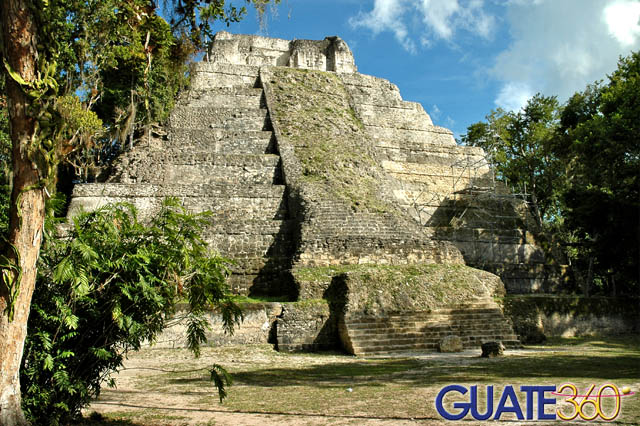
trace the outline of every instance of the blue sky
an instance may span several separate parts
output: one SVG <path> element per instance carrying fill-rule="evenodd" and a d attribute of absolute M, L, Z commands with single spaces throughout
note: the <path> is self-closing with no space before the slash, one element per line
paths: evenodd
<path fill-rule="evenodd" d="M 465 133 L 468 125 L 481 120 L 494 108 L 519 109 L 532 94 L 557 95 L 561 101 L 596 80 L 603 79 L 616 68 L 618 57 L 640 49 L 640 0 L 284 0 L 277 9 L 268 13 L 266 29 L 261 30 L 254 12 L 243 21 L 224 29 L 234 33 L 258 34 L 285 39 L 322 39 L 326 36 L 337 35 L 344 39 L 352 49 L 359 72 L 387 79 L 399 86 L 403 99 L 420 102 L 436 124 L 449 128 L 458 136 Z"/>

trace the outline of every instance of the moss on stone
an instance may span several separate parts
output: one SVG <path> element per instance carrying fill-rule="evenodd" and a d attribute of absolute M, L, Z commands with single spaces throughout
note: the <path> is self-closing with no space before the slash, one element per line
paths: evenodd
<path fill-rule="evenodd" d="M 638 298 L 628 297 L 586 297 L 574 295 L 509 295 L 504 298 L 504 307 L 505 315 L 511 318 L 514 325 L 514 329 L 524 343 L 538 343 L 545 340 L 545 336 L 564 335 L 607 335 L 637 331 L 640 324 L 640 306 Z"/>
<path fill-rule="evenodd" d="M 322 295 L 329 287 L 342 284 L 347 286 L 347 299 L 344 303 L 349 305 L 349 311 L 371 314 L 378 312 L 422 311 L 435 309 L 439 307 L 461 304 L 480 299 L 488 299 L 495 295 L 503 294 L 504 289 L 500 280 L 496 275 L 463 265 L 441 264 L 385 265 L 362 264 L 364 265 L 349 265 L 295 268 L 293 274 L 302 294 Z"/>
<path fill-rule="evenodd" d="M 327 307 L 328 309 L 328 304 L 327 300 L 321 299 L 307 299 L 293 302 L 283 302 L 282 304 L 285 306 L 298 308 L 303 310 L 313 308 L 322 308 Z"/>
<path fill-rule="evenodd" d="M 336 73 L 278 67 L 273 69 L 270 90 L 272 97 L 272 120 L 281 133 L 294 148 L 301 165 L 301 179 L 305 184 L 314 186 L 315 192 L 328 198 L 342 200 L 354 210 L 381 213 L 395 211 L 394 207 L 380 196 L 379 191 L 382 172 L 373 154 L 373 144 L 369 142 L 362 123 L 350 103 L 350 96 Z"/>

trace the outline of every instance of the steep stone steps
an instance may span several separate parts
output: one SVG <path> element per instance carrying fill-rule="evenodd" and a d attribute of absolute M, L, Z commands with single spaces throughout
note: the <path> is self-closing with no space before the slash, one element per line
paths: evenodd
<path fill-rule="evenodd" d="M 244 221 L 248 221 L 254 223 L 263 220 L 262 229 L 274 230 L 281 224 L 281 220 L 286 217 L 286 207 L 283 203 L 282 196 L 278 197 L 266 198 L 222 197 L 209 197 L 210 204 L 204 204 L 208 200 L 190 198 L 184 200 L 184 206 L 193 211 L 210 211 L 214 214 L 213 221 L 218 224 L 217 228 L 220 232 L 224 231 L 230 234 L 239 234 L 238 228 L 241 224 L 235 218 L 242 215 Z"/>
<path fill-rule="evenodd" d="M 418 129 L 409 127 L 405 128 L 391 128 L 379 126 L 369 125 L 365 128 L 372 133 L 374 138 L 382 143 L 386 141 L 395 141 L 399 143 L 419 144 L 423 146 L 455 146 L 455 140 L 451 132 L 445 129 L 434 126 L 423 129 Z"/>
<path fill-rule="evenodd" d="M 364 104 L 359 105 L 358 111 L 364 125 L 374 127 L 381 127 L 387 129 L 407 129 L 429 131 L 434 127 L 429 117 L 419 103 L 404 101 L 398 104 L 387 106 Z"/>
<path fill-rule="evenodd" d="M 249 108 L 226 108 L 181 106 L 177 106 L 172 113 L 170 119 L 171 127 L 175 129 L 179 128 L 186 129 L 224 129 L 236 131 L 241 130 L 271 130 L 271 123 L 268 117 L 268 112 L 266 108 L 261 109 Z"/>
<path fill-rule="evenodd" d="M 437 343 L 443 337 L 452 334 L 458 335 L 458 331 L 465 330 L 466 334 L 465 338 L 473 338 L 477 340 L 494 340 L 492 339 L 511 341 L 519 339 L 512 331 L 504 329 L 490 330 L 480 328 L 462 329 L 455 327 L 451 327 L 446 329 L 434 330 L 431 328 L 419 330 L 404 331 L 396 329 L 392 329 L 392 331 L 385 330 L 384 332 L 375 334 L 366 334 L 360 335 L 354 334 L 353 337 L 358 337 L 357 344 L 362 347 L 369 346 L 370 343 L 383 342 L 388 342 L 392 343 L 397 340 L 407 341 L 407 343 L 422 343 L 434 338 Z"/>
<path fill-rule="evenodd" d="M 166 149 L 150 152 L 144 157 L 159 165 L 220 165 L 249 167 L 274 166 L 278 165 L 280 159 L 278 155 L 268 153 L 252 154 L 248 153 L 218 152 L 212 151 L 208 149 L 192 149 L 186 150 L 181 148 L 171 147 Z"/>
<path fill-rule="evenodd" d="M 289 232 L 293 223 L 291 220 L 273 219 L 265 219 L 263 214 L 256 219 L 252 219 L 248 217 L 242 222 L 223 220 L 221 216 L 214 215 L 213 224 L 206 228 L 206 232 L 211 234 L 220 233 L 225 233 L 231 235 L 277 235 L 278 233 Z M 280 213 L 285 213 L 287 208 L 281 207 Z"/>
<path fill-rule="evenodd" d="M 197 90 L 208 90 L 212 88 L 227 87 L 231 88 L 240 86 L 243 87 L 255 87 L 258 80 L 259 70 L 259 66 L 240 65 L 218 62 L 210 62 L 202 61 L 194 64 L 192 70 L 191 88 Z"/>
<path fill-rule="evenodd" d="M 280 156 L 272 154 L 231 154 L 202 151 L 184 151 L 172 148 L 164 151 L 157 151 L 143 157 L 141 153 L 134 153 L 118 165 L 123 170 L 119 180 L 141 183 L 169 184 L 178 180 L 183 184 L 205 184 L 251 182 L 258 184 L 270 184 L 280 182 Z M 156 166 L 152 168 L 143 166 L 150 161 Z"/>
<path fill-rule="evenodd" d="M 259 291 L 273 294 L 272 287 L 284 286 L 283 272 L 290 267 L 292 252 L 285 186 L 281 185 L 282 177 L 280 158 L 276 152 L 271 123 L 266 107 L 262 88 L 256 88 L 257 68 L 205 64 L 196 66 L 202 70 L 194 75 L 192 89 L 180 99 L 169 120 L 168 139 L 159 145 L 135 147 L 121 156 L 114 168 L 110 183 L 85 189 L 79 188 L 71 208 L 93 208 L 113 201 L 132 201 L 145 217 L 158 209 L 164 197 L 176 196 L 188 210 L 195 212 L 211 211 L 213 223 L 203 231 L 203 238 L 222 255 L 232 260 L 230 284 L 237 292 L 244 293 Z"/>
<path fill-rule="evenodd" d="M 226 184 L 168 184 L 160 185 L 154 184 L 110 182 L 106 183 L 90 183 L 75 185 L 73 197 L 89 197 L 98 194 L 106 198 L 119 197 L 125 198 L 146 197 L 156 197 L 161 198 L 172 196 L 183 199 L 209 197 L 218 198 L 281 198 L 285 190 L 284 185 L 258 185 L 234 186 Z"/>
<path fill-rule="evenodd" d="M 205 90 L 192 90 L 188 93 L 188 97 L 177 105 L 185 105 L 190 107 L 237 108 L 252 108 L 257 109 L 266 107 L 263 91 L 261 88 L 239 86 L 229 87 L 212 88 Z"/>
<path fill-rule="evenodd" d="M 284 255 L 290 252 L 290 244 L 285 244 L 276 245 L 276 236 L 267 234 L 246 234 L 242 235 L 216 234 L 208 234 L 203 238 L 214 248 L 231 259 L 265 257 L 272 255 Z"/>
<path fill-rule="evenodd" d="M 286 286 L 283 274 L 290 266 L 292 249 L 291 225 L 287 218 L 286 190 L 282 183 L 280 159 L 276 152 L 270 119 L 267 111 L 262 88 L 256 88 L 257 69 L 241 68 L 223 65 L 205 64 L 193 81 L 193 89 L 186 94 L 171 114 L 170 147 L 163 157 L 170 166 L 168 175 L 198 176 L 202 183 L 212 183 L 214 188 L 225 188 L 202 197 L 185 198 L 185 204 L 192 210 L 208 210 L 213 212 L 214 224 L 206 229 L 204 238 L 224 256 L 232 260 L 229 284 L 236 293 L 276 293 Z"/>
<path fill-rule="evenodd" d="M 200 150 L 205 149 L 211 152 L 217 153 L 238 154 L 262 154 L 274 152 L 273 133 L 272 131 L 257 130 L 233 131 L 221 129 L 174 129 L 171 135 L 170 142 L 172 146 L 185 150 Z"/>
<path fill-rule="evenodd" d="M 213 224 L 205 229 L 203 233 L 204 238 L 211 243 L 214 248 L 235 260 L 240 262 L 235 270 L 246 269 L 256 274 L 265 265 L 271 256 L 286 256 L 291 250 L 291 242 L 282 236 L 289 233 L 292 223 L 287 220 L 280 220 L 248 219 L 244 222 L 232 222 L 218 219 L 214 216 Z M 249 260 L 241 263 L 240 259 Z"/>
<path fill-rule="evenodd" d="M 509 331 L 508 326 L 498 325 L 487 325 L 486 321 L 490 320 L 495 321 L 501 318 L 487 316 L 487 317 L 465 322 L 459 322 L 454 319 L 435 322 L 402 323 L 394 322 L 390 322 L 383 324 L 379 324 L 373 327 L 360 324 L 351 322 L 350 325 L 350 334 L 364 338 L 368 338 L 369 336 L 384 335 L 402 333 L 421 333 L 425 331 L 435 332 L 448 331 L 452 329 L 503 331 Z"/>
<path fill-rule="evenodd" d="M 463 331 L 470 336 L 479 337 L 494 336 L 502 336 L 498 339 L 513 340 L 517 340 L 517 336 L 509 328 L 486 328 L 481 326 L 469 327 L 452 326 L 444 328 L 425 327 L 420 329 L 414 328 L 404 328 L 388 327 L 390 328 L 374 331 L 366 331 L 354 332 L 350 335 L 357 339 L 359 344 L 364 344 L 370 341 L 382 341 L 396 339 L 411 339 L 412 341 L 418 339 L 421 341 L 426 338 L 426 334 L 438 336 L 442 337 L 451 334 L 457 334 Z"/>
<path fill-rule="evenodd" d="M 517 348 L 521 345 L 510 324 L 505 318 L 500 309 L 494 302 L 488 300 L 482 302 L 434 310 L 430 312 L 410 312 L 379 316 L 368 316 L 364 315 L 349 317 L 341 324 L 341 336 L 346 350 L 356 355 L 377 355 L 420 350 L 432 351 L 437 349 L 441 338 L 450 335 L 460 336 L 464 348 L 474 348 L 487 341 L 500 340 L 507 348 Z"/>
<path fill-rule="evenodd" d="M 175 179 L 182 176 L 181 180 L 186 183 L 223 184 L 237 185 L 238 184 L 247 184 L 266 185 L 280 181 L 281 173 L 277 157 L 275 158 L 267 158 L 269 164 L 265 165 L 260 164 L 262 161 L 247 164 L 223 165 L 191 164 L 184 164 L 170 165 L 165 171 L 161 183 L 175 181 Z M 145 180 L 143 174 L 142 182 L 148 182 L 151 180 Z"/>
<path fill-rule="evenodd" d="M 212 211 L 215 229 L 228 229 L 230 233 L 240 233 L 242 228 L 247 234 L 251 228 L 257 233 L 265 232 L 276 233 L 286 216 L 286 206 L 283 200 L 285 189 L 283 185 L 258 184 L 247 186 L 223 184 L 209 185 L 204 184 L 194 185 L 161 185 L 145 183 L 135 184 L 113 183 L 103 183 L 99 184 L 79 184 L 75 186 L 70 209 L 71 214 L 82 209 L 91 210 L 109 203 L 122 202 L 132 202 L 145 217 L 159 209 L 164 198 L 176 197 L 184 207 L 193 212 Z M 234 216 L 241 216 L 243 220 L 236 220 Z"/>

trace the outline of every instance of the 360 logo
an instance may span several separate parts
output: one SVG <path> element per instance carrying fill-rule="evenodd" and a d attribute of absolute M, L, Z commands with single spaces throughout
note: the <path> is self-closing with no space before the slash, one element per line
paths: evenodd
<path fill-rule="evenodd" d="M 483 407 L 479 407 L 479 392 L 477 384 L 468 389 L 460 385 L 449 385 L 441 389 L 436 398 L 435 402 L 437 411 L 446 420 L 461 420 L 470 414 L 476 420 L 500 420 L 504 413 L 512 413 L 519 420 L 560 420 L 570 421 L 579 417 L 586 421 L 600 420 L 609 421 L 616 419 L 621 411 L 621 401 L 622 397 L 634 395 L 628 387 L 623 387 L 621 391 L 615 384 L 607 383 L 598 387 L 593 383 L 582 395 L 574 384 L 566 383 L 558 387 L 554 385 L 520 386 L 519 390 L 524 396 L 524 413 L 516 391 L 512 385 L 505 386 L 500 395 L 499 401 L 494 411 L 494 386 L 485 386 L 486 402 Z M 451 404 L 446 404 L 445 397 L 457 394 L 463 396 L 469 393 L 468 401 L 456 401 Z M 602 400 L 612 398 L 613 407 L 604 407 Z M 545 407 L 555 405 L 555 411 L 551 412 Z M 563 398 L 560 402 L 555 398 Z M 547 392 L 552 396 L 546 397 Z"/>
<path fill-rule="evenodd" d="M 561 409 L 556 409 L 556 414 L 560 419 L 568 421 L 580 416 L 581 419 L 590 421 L 599 418 L 606 421 L 614 420 L 620 414 L 621 406 L 621 397 L 624 395 L 631 395 L 631 391 L 624 388 L 622 395 L 616 385 L 612 384 L 607 384 L 600 386 L 595 395 L 593 393 L 595 389 L 595 384 L 591 385 L 585 394 L 580 395 L 576 386 L 570 383 L 566 383 L 561 386 L 558 392 L 552 392 L 553 396 L 568 397 L 565 401 L 573 406 L 573 414 L 569 415 L 565 415 Z M 607 397 L 614 398 L 615 408 L 609 413 L 605 413 L 602 406 L 602 400 Z M 571 390 L 571 394 L 563 394 L 562 392 L 567 389 Z M 584 408 L 591 406 L 591 414 Z M 575 398 L 583 398 L 579 403 Z M 608 390 L 613 393 L 605 393 Z"/>

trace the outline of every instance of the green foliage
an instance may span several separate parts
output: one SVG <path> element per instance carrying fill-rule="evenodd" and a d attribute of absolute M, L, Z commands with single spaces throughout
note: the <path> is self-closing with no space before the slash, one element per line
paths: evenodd
<path fill-rule="evenodd" d="M 238 22 L 247 14 L 246 6 L 237 7 L 229 1 L 221 0 L 165 0 L 165 12 L 171 16 L 171 25 L 175 34 L 185 33 L 190 35 L 190 40 L 195 49 L 206 47 L 207 41 L 212 39 L 215 32 L 213 27 L 215 22 L 223 22 L 228 27 L 231 23 Z M 277 5 L 282 0 L 245 0 L 240 3 L 253 6 L 257 11 L 261 20 L 268 4 Z"/>
<path fill-rule="evenodd" d="M 110 45 L 102 48 L 105 56 L 98 73 L 103 90 L 102 95 L 96 104 L 96 111 L 105 122 L 117 127 L 121 135 L 121 143 L 134 128 L 130 125 L 165 121 L 174 104 L 174 99 L 178 90 L 185 85 L 185 69 L 182 60 L 186 58 L 178 56 L 178 62 L 174 58 L 176 41 L 172 35 L 170 26 L 159 16 L 142 11 L 147 3 L 138 1 L 137 9 L 124 9 L 110 18 L 116 20 L 114 34 L 118 35 L 120 42 L 111 41 Z M 138 22 L 134 17 L 140 17 Z M 132 26 L 130 20 L 134 19 Z"/>
<path fill-rule="evenodd" d="M 2 67 L 7 75 L 21 85 L 32 100 L 32 115 L 38 119 L 31 155 L 49 184 L 55 182 L 55 168 L 60 160 L 68 162 L 82 181 L 92 180 L 118 155 L 128 140 L 130 145 L 150 124 L 166 122 L 178 92 L 188 84 L 187 64 L 212 36 L 214 21 L 221 21 L 228 24 L 239 21 L 246 13 L 246 7 L 238 8 L 223 0 L 209 1 L 179 0 L 165 3 L 165 16 L 172 16 L 171 26 L 156 12 L 157 3 L 146 0 L 62 0 L 54 1 L 34 0 L 31 8 L 38 32 L 39 72 L 35 81 L 27 82 L 6 64 Z M 96 114 L 104 128 L 88 133 L 61 119 L 55 106 L 59 104 L 58 95 L 63 97 L 62 102 L 77 96 L 81 105 L 73 107 L 74 116 Z M 10 140 L 3 138 L 5 117 L 4 99 L 0 99 L 0 161 L 4 175 L 8 175 L 5 147 Z M 263 14 L 268 4 L 278 4 L 279 0 L 245 0 Z"/>
<path fill-rule="evenodd" d="M 55 174 L 59 159 L 56 147 L 60 140 L 66 124 L 61 118 L 55 107 L 55 99 L 58 93 L 58 83 L 56 79 L 57 67 L 56 61 L 37 57 L 37 67 L 34 78 L 27 82 L 18 71 L 13 69 L 5 57 L 3 58 L 4 70 L 4 75 L 21 89 L 28 102 L 25 114 L 35 120 L 33 135 L 29 142 L 20 147 L 22 154 L 34 165 L 39 177 L 36 187 L 52 189 L 52 185 L 55 181 Z"/>
<path fill-rule="evenodd" d="M 559 158 L 568 165 L 567 170 L 571 185 L 563 195 L 563 201 L 566 207 L 564 216 L 576 242 L 574 254 L 584 269 L 588 269 L 594 277 L 594 282 L 609 286 L 608 291 L 613 291 L 614 281 L 618 291 L 629 293 L 640 287 L 640 123 L 640 101 L 637 95 L 640 91 L 640 53 L 636 52 L 625 58 L 620 59 L 617 70 L 610 76 L 606 84 L 598 83 L 573 96 L 563 111 L 561 132 L 555 151 Z"/>
<path fill-rule="evenodd" d="M 76 137 L 76 130 L 59 128 L 69 125 L 37 114 L 39 121 L 49 120 L 36 131 L 37 136 L 49 129 L 56 135 L 66 136 L 65 145 L 54 151 L 73 165 L 79 178 L 89 180 L 88 171 L 106 164 L 115 157 L 127 137 L 148 124 L 165 121 L 172 108 L 178 90 L 186 84 L 186 61 L 192 52 L 180 53 L 175 48 L 181 45 L 173 35 L 170 26 L 156 13 L 154 3 L 144 0 L 123 1 L 119 0 L 62 0 L 53 2 L 34 2 L 33 14 L 37 23 L 41 74 L 27 88 L 18 74 L 7 68 L 8 73 L 31 94 L 41 105 L 51 108 L 60 102 L 56 98 L 57 94 L 68 98 L 78 96 L 81 106 L 74 111 L 84 110 L 85 115 L 95 113 L 104 125 L 104 130 L 94 132 L 93 137 Z M 59 90 L 50 90 L 53 83 Z"/>
<path fill-rule="evenodd" d="M 483 147 L 496 165 L 500 177 L 521 190 L 526 186 L 533 212 L 552 242 L 560 242 L 575 274 L 576 280 L 586 293 L 593 284 L 600 293 L 636 293 L 640 287 L 640 163 L 640 101 L 637 95 L 640 91 L 640 52 L 619 60 L 618 68 L 609 78 L 607 83 L 597 82 L 571 97 L 562 108 L 553 97 L 534 96 L 521 112 L 492 111 L 485 122 L 472 124 L 462 139 L 466 144 Z"/>
<path fill-rule="evenodd" d="M 70 139 L 74 133 L 78 133 L 92 135 L 98 133 L 102 130 L 102 122 L 93 111 L 87 111 L 82 106 L 79 98 L 74 95 L 68 95 L 58 98 L 56 107 L 61 116 L 67 123 L 71 134 L 65 135 Z"/>
<path fill-rule="evenodd" d="M 242 317 L 239 309 L 228 296 L 225 280 L 228 273 L 224 259 L 210 253 L 205 242 L 199 236 L 203 226 L 208 223 L 208 215 L 189 215 L 175 200 L 168 200 L 149 224 L 139 223 L 132 205 L 118 204 L 76 216 L 69 237 L 49 239 L 40 259 L 38 281 L 33 299 L 21 376 L 24 409 L 35 424 L 57 424 L 71 419 L 99 393 L 102 381 L 120 366 L 127 351 L 139 349 L 143 341 L 152 341 L 164 327 L 166 318 L 173 312 L 177 299 L 186 299 L 189 303 L 188 336 L 191 348 L 197 356 L 207 325 L 204 315 L 207 309 L 216 306 L 224 313 L 225 327 L 231 332 Z M 213 366 L 218 375 L 213 378 L 222 399 L 225 395 L 224 386 L 230 383 L 221 367 Z"/>
<path fill-rule="evenodd" d="M 214 384 L 219 391 L 220 403 L 227 395 L 226 388 L 232 385 L 232 379 L 229 373 L 221 366 L 217 364 L 213 364 L 210 370 L 210 379 Z"/>
<path fill-rule="evenodd" d="M 461 138 L 464 144 L 482 147 L 489 155 L 491 162 L 495 165 L 498 177 L 510 186 L 527 195 L 532 207 L 532 212 L 539 225 L 553 220 L 557 212 L 557 194 L 554 187 L 562 174 L 562 169 L 550 152 L 550 148 L 559 122 L 559 105 L 556 97 L 546 97 L 538 94 L 529 100 L 526 106 L 520 112 L 507 112 L 501 109 L 493 111 L 486 117 L 487 121 L 473 124 L 468 128 L 468 132 Z"/>

